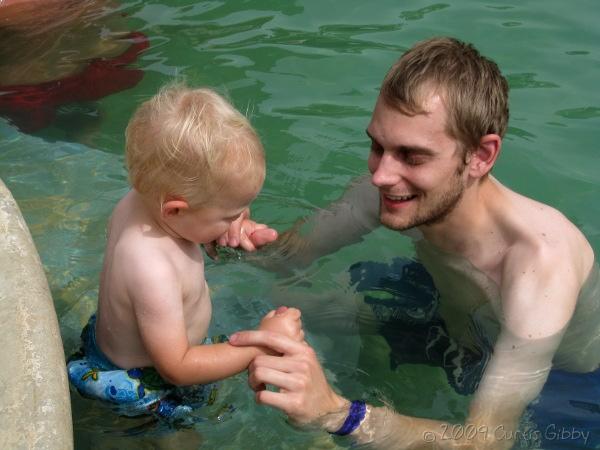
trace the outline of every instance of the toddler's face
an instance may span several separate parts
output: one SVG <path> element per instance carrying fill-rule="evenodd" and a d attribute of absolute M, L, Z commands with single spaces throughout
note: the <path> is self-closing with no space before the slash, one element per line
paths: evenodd
<path fill-rule="evenodd" d="M 208 205 L 200 208 L 183 211 L 179 219 L 179 234 L 186 240 L 199 244 L 209 243 L 215 240 L 229 230 L 232 223 L 239 218 L 243 211 L 247 208 L 259 192 L 250 192 L 242 193 L 236 192 L 225 194 Z"/>

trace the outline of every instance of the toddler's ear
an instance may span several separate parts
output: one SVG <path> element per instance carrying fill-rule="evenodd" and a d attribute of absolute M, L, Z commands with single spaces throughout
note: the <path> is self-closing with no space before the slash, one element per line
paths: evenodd
<path fill-rule="evenodd" d="M 164 217 L 173 217 L 178 215 L 181 211 L 189 208 L 189 204 L 185 200 L 177 199 L 168 199 L 163 202 L 161 209 L 161 215 Z"/>

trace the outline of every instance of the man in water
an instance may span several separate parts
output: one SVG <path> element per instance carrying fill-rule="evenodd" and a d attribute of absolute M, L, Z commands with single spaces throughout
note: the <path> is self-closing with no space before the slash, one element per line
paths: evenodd
<path fill-rule="evenodd" d="M 386 407 L 373 407 L 360 401 L 351 402 L 332 390 L 312 348 L 273 333 L 254 331 L 235 334 L 230 341 L 235 345 L 267 345 L 283 356 L 258 356 L 251 366 L 250 382 L 258 402 L 281 409 L 296 423 L 317 425 L 330 432 L 350 436 L 358 443 L 370 443 L 382 448 L 511 448 L 516 441 L 519 420 L 529 404 L 540 394 L 550 374 L 559 373 L 559 382 L 572 373 L 591 373 L 599 367 L 598 334 L 598 270 L 591 246 L 579 230 L 557 210 L 511 191 L 490 174 L 501 148 L 508 121 L 508 85 L 495 63 L 479 54 L 474 47 L 451 38 L 435 38 L 419 43 L 405 53 L 386 75 L 367 132 L 371 142 L 368 166 L 371 176 L 352 185 L 340 201 L 309 219 L 312 231 L 305 237 L 294 231 L 284 234 L 277 242 L 293 263 L 304 264 L 358 240 L 380 224 L 396 231 L 412 230 L 419 259 L 428 270 L 440 295 L 439 310 L 451 339 L 465 348 L 473 347 L 475 341 L 485 340 L 490 347 L 474 387 L 466 420 L 460 424 L 407 416 Z M 220 244 L 238 245 L 239 235 L 230 230 L 228 243 L 224 237 Z M 277 392 L 263 390 L 266 383 L 280 388 Z M 574 406 L 568 399 L 559 410 Z"/>

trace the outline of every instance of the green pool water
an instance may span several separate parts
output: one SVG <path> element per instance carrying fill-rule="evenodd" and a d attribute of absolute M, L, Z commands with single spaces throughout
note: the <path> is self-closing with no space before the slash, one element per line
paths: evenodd
<path fill-rule="evenodd" d="M 0 175 L 19 202 L 45 266 L 59 318 L 66 354 L 77 348 L 80 329 L 95 305 L 107 220 L 113 206 L 128 189 L 123 162 L 124 128 L 133 110 L 166 82 L 182 76 L 192 85 L 209 85 L 227 94 L 237 107 L 247 113 L 260 135 L 267 153 L 268 171 L 264 189 L 252 208 L 254 217 L 284 231 L 298 218 L 337 199 L 351 179 L 365 173 L 368 144 L 365 132 L 384 72 L 414 42 L 435 35 L 450 35 L 471 42 L 500 65 L 511 86 L 511 121 L 494 174 L 512 189 L 561 209 L 585 233 L 597 253 L 600 249 L 600 159 L 597 155 L 600 125 L 600 97 L 597 84 L 600 71 L 600 6 L 596 0 L 490 1 L 453 0 L 442 3 L 415 1 L 222 1 L 156 0 L 120 2 L 129 28 L 147 34 L 151 47 L 138 61 L 146 76 L 136 87 L 92 103 L 61 108 L 56 124 L 31 136 L 21 133 L 0 118 Z M 207 277 L 212 290 L 214 307 L 213 330 L 221 334 L 254 327 L 273 303 L 315 296 L 315 306 L 306 319 L 308 336 L 326 363 L 329 379 L 346 396 L 385 400 L 403 413 L 452 421 L 463 419 L 468 399 L 453 392 L 441 370 L 416 365 L 390 369 L 387 345 L 383 338 L 355 333 L 343 336 L 327 334 L 319 304 L 348 296 L 348 311 L 352 311 L 354 295 L 346 269 L 353 263 L 366 260 L 388 262 L 398 255 L 413 256 L 411 241 L 381 228 L 363 241 L 322 259 L 289 279 L 280 279 L 243 261 L 207 265 Z M 235 405 L 234 413 L 167 436 L 154 436 L 137 422 L 112 416 L 93 402 L 72 396 L 76 448 L 153 448 L 157 442 L 167 448 L 264 449 L 346 448 L 346 441 L 334 441 L 318 432 L 301 432 L 291 427 L 279 412 L 255 405 L 242 374 L 224 382 L 222 402 Z M 345 320 L 340 308 L 322 311 L 326 319 Z"/>

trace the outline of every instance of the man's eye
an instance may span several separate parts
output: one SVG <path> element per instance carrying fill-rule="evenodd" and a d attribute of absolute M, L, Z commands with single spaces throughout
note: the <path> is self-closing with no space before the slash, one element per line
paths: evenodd
<path fill-rule="evenodd" d="M 405 158 L 405 162 L 410 165 L 414 165 L 414 166 L 423 164 L 426 162 L 426 158 L 420 155 L 407 155 Z"/>
<path fill-rule="evenodd" d="M 414 166 L 421 165 L 428 161 L 428 155 L 423 154 L 419 152 L 409 151 L 401 151 L 399 156 L 406 164 Z"/>

